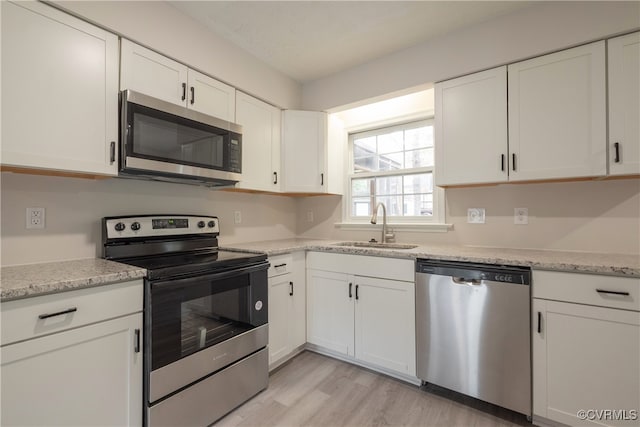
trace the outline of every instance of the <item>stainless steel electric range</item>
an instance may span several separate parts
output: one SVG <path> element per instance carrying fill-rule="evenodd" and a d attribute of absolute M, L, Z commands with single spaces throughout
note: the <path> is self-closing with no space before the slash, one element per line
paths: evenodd
<path fill-rule="evenodd" d="M 151 215 L 111 217 L 103 218 L 103 256 L 108 259 L 145 268 L 148 272 L 145 282 L 144 333 L 144 381 L 145 424 L 149 426 L 209 425 L 266 387 L 268 383 L 268 337 L 267 262 L 264 254 L 224 251 L 218 249 L 219 223 L 215 216 Z"/>

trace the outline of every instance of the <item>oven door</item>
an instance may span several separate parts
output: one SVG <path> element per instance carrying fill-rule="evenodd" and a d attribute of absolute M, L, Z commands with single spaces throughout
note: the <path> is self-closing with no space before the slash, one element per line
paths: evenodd
<path fill-rule="evenodd" d="M 235 268 L 231 270 L 181 279 L 148 282 L 147 319 L 147 348 L 146 361 L 148 376 L 148 402 L 151 403 L 266 346 L 268 341 L 268 310 L 267 261 L 248 266 Z"/>

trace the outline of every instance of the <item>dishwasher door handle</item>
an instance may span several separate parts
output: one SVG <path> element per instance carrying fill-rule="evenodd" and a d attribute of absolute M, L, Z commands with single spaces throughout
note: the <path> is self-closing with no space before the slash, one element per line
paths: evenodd
<path fill-rule="evenodd" d="M 451 277 L 451 279 L 454 283 L 458 284 L 474 286 L 479 285 L 481 284 L 481 280 L 475 279 L 467 279 L 460 277 Z"/>

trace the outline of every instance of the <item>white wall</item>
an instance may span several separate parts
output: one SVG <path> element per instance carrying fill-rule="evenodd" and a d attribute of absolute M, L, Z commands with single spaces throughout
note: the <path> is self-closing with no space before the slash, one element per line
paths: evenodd
<path fill-rule="evenodd" d="M 635 254 L 640 254 L 640 179 L 562 183 L 547 183 L 447 189 L 446 194 L 446 222 L 453 225 L 453 230 L 446 233 L 420 233 L 396 232 L 397 241 L 430 244 L 454 244 L 476 246 Z M 371 227 L 370 231 L 345 231 L 333 225 L 342 220 L 342 198 L 337 196 L 307 198 L 298 203 L 298 236 L 310 238 L 327 238 L 343 240 L 360 240 L 379 239 L 380 225 Z M 466 224 L 467 208 L 486 208 L 486 224 Z M 529 225 L 513 225 L 513 209 L 527 206 L 529 213 Z M 306 213 L 313 210 L 315 222 L 306 222 Z"/>
<path fill-rule="evenodd" d="M 159 214 L 194 214 L 217 215 L 220 221 L 220 244 L 295 237 L 296 228 L 296 200 L 288 197 L 260 195 L 209 190 L 205 188 L 186 185 L 125 179 L 111 179 L 95 180 L 13 174 L 4 172 L 1 176 L 1 266 L 94 257 L 100 256 L 101 244 L 101 217 L 116 215 Z M 46 211 L 46 228 L 42 230 L 25 229 L 26 207 L 44 207 Z M 234 224 L 234 211 L 241 211 L 242 223 L 238 225 Z"/>
<path fill-rule="evenodd" d="M 388 94 L 500 65 L 640 28 L 640 2 L 635 1 L 625 2 L 601 1 L 597 2 L 537 2 L 532 6 L 467 28 L 366 63 L 343 72 L 304 84 L 303 89 L 303 108 L 314 110 L 328 110 Z"/>
<path fill-rule="evenodd" d="M 211 32 L 202 24 L 190 18 L 166 2 L 158 1 L 64 1 L 54 0 L 54 3 L 68 11 L 186 64 L 194 68 L 281 108 L 299 108 L 301 101 L 301 87 L 299 83 Z"/>

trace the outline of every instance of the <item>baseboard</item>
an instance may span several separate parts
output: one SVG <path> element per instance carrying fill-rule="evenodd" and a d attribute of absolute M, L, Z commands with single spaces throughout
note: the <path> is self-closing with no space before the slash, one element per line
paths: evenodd
<path fill-rule="evenodd" d="M 417 386 L 421 386 L 422 381 L 416 377 L 399 373 L 365 362 L 359 360 L 353 357 L 347 356 L 331 350 L 313 344 L 307 343 L 305 347 L 307 350 L 349 363 L 360 366 L 365 368 L 400 380 Z"/>

